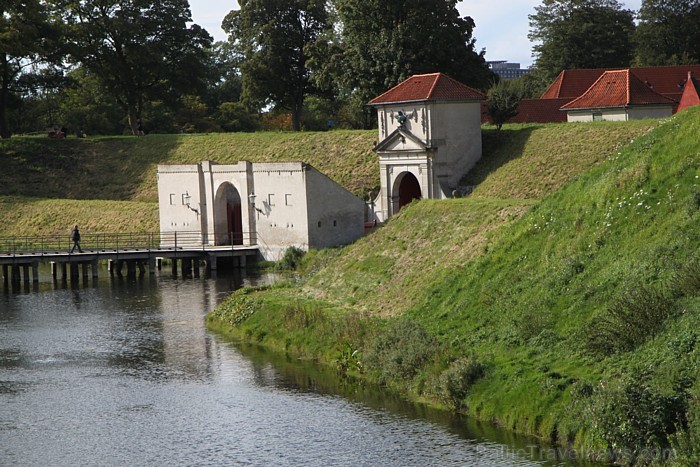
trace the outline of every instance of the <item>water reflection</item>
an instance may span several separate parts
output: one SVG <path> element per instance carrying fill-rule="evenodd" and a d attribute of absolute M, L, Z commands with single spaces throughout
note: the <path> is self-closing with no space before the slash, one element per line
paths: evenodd
<path fill-rule="evenodd" d="M 74 287 L 41 282 L 37 293 L 0 294 L 0 465 L 152 465 L 158 463 L 226 465 L 239 464 L 266 465 L 498 465 L 531 464 L 538 458 L 520 454 L 528 442 L 477 424 L 411 404 L 361 384 L 342 380 L 308 363 L 273 355 L 253 347 L 238 348 L 206 330 L 203 316 L 233 290 L 252 280 L 243 276 L 221 276 L 215 280 L 173 280 L 164 275 L 156 279 L 113 279 L 101 271 L 99 281 Z"/>

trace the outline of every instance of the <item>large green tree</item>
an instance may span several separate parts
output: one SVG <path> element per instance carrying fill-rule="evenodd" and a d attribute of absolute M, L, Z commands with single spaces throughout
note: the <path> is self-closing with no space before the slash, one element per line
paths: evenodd
<path fill-rule="evenodd" d="M 339 66 L 336 62 L 336 69 L 340 70 L 339 80 L 360 102 L 365 103 L 405 79 L 415 74 L 442 72 L 466 84 L 485 90 L 494 79 L 484 59 L 485 51 L 475 52 L 475 40 L 472 36 L 475 24 L 471 17 L 461 17 L 456 7 L 459 0 L 424 1 L 420 0 L 336 0 L 335 4 L 342 27 L 342 54 Z"/>
<path fill-rule="evenodd" d="M 106 92 L 112 94 L 127 115 L 133 134 L 137 134 L 137 123 L 146 102 L 156 100 L 175 101 L 181 96 L 195 94 L 203 89 L 206 73 L 206 49 L 211 46 L 211 38 L 207 32 L 196 24 L 188 25 L 192 20 L 188 0 L 67 0 L 66 15 L 71 25 L 74 40 L 70 55 L 74 62 L 79 63 L 100 80 Z"/>
<path fill-rule="evenodd" d="M 638 16 L 639 22 L 635 36 L 635 41 L 637 45 L 636 63 L 640 65 L 652 66 L 686 64 L 695 64 L 700 63 L 700 0 L 643 0 Z"/>
<path fill-rule="evenodd" d="M 536 59 L 535 66 L 544 71 L 550 79 L 557 75 L 562 69 L 587 68 L 625 67 L 630 66 L 633 56 L 633 42 L 634 24 L 632 11 L 623 9 L 617 0 L 543 0 L 541 5 L 535 8 L 535 14 L 529 15 L 530 25 L 529 38 L 537 43 L 533 48 Z"/>
<path fill-rule="evenodd" d="M 8 124 L 8 110 L 15 104 L 19 104 L 23 95 L 28 92 L 24 83 L 37 85 L 43 81 L 43 77 L 49 76 L 49 67 L 61 59 L 60 41 L 61 30 L 47 2 L 36 0 L 1 0 L 0 5 L 0 136 L 5 139 L 11 136 L 11 130 Z"/>
<path fill-rule="evenodd" d="M 244 60 L 241 66 L 242 80 L 242 98 L 249 106 L 260 108 L 271 105 L 291 112 L 293 131 L 301 130 L 301 118 L 305 97 L 315 91 L 309 66 L 315 49 L 329 27 L 326 0 L 239 0 L 240 9 L 231 11 L 224 20 L 223 28 L 229 35 L 229 39 L 242 53 Z"/>

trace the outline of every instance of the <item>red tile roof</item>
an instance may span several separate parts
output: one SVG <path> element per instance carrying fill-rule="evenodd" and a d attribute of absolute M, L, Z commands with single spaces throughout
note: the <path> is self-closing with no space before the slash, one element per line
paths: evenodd
<path fill-rule="evenodd" d="M 436 100 L 482 100 L 486 98 L 484 94 L 457 81 L 442 73 L 432 73 L 434 74 L 415 75 L 411 77 L 377 97 L 370 101 L 369 105 L 417 101 Z"/>
<path fill-rule="evenodd" d="M 688 72 L 687 82 L 685 83 L 683 93 L 677 111 L 679 112 L 684 109 L 695 105 L 700 105 L 700 82 L 693 76 L 691 72 Z"/>
<path fill-rule="evenodd" d="M 566 109 L 598 108 L 609 107 L 624 107 L 632 105 L 650 105 L 659 104 L 674 105 L 677 101 L 662 95 L 652 89 L 633 74 L 630 69 L 611 71 L 605 71 L 586 92 L 561 108 Z"/>
<path fill-rule="evenodd" d="M 576 69 L 572 70 L 563 70 L 545 92 L 540 99 L 566 98 L 573 99 L 582 95 L 606 70 L 604 69 Z"/>
<path fill-rule="evenodd" d="M 683 65 L 679 66 L 645 67 L 627 68 L 640 80 L 659 93 L 675 99 L 679 101 L 682 91 L 682 86 L 686 79 L 688 72 L 692 72 L 695 76 L 700 76 L 700 65 Z M 543 99 L 568 97 L 572 99 L 580 96 L 606 71 L 622 70 L 626 68 L 612 68 L 610 69 L 575 69 L 562 71 L 541 97 Z"/>
<path fill-rule="evenodd" d="M 561 107 L 571 101 L 568 97 L 561 99 L 524 99 L 519 103 L 518 114 L 514 117 L 508 120 L 508 123 L 539 123 L 562 122 L 567 122 L 567 117 L 566 112 L 560 110 Z"/>

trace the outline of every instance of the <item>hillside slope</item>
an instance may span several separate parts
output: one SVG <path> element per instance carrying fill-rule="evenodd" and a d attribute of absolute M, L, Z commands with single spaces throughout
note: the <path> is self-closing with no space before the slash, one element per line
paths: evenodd
<path fill-rule="evenodd" d="M 577 454 L 588 457 L 620 456 L 631 460 L 654 449 L 677 448 L 676 455 L 697 460 L 700 437 L 700 242 L 700 109 L 693 109 L 647 128 L 636 127 L 645 136 L 630 138 L 596 167 L 567 182 L 543 183 L 535 194 L 511 190 L 540 183 L 522 172 L 540 167 L 525 158 L 505 158 L 487 171 L 471 199 L 415 202 L 375 233 L 342 250 L 312 255 L 312 273 L 300 286 L 237 293 L 210 318 L 210 324 L 244 339 L 323 360 L 343 371 L 354 371 L 424 399 L 579 449 Z M 528 210 L 525 199 L 553 189 L 556 185 L 565 185 Z M 516 173 L 525 183 L 507 183 Z M 377 321 L 376 315 L 402 317 Z M 505 195 L 506 199 L 487 198 L 485 194 Z M 582 130 L 595 131 L 597 124 L 588 125 Z M 534 156 L 553 161 L 551 155 Z"/>
<path fill-rule="evenodd" d="M 365 200 L 369 192 L 376 193 L 379 185 L 379 173 L 375 154 L 371 152 L 376 136 L 376 131 L 333 131 L 318 133 L 281 133 L 174 135 L 150 135 L 144 138 L 121 137 L 55 140 L 35 137 L 0 140 L 0 160 L 3 164 L 0 179 L 0 236 L 43 234 L 61 232 L 75 223 L 85 226 L 87 232 L 115 232 L 152 231 L 158 229 L 156 168 L 158 164 L 196 163 L 206 159 L 226 164 L 246 160 L 263 162 L 300 160 L 309 163 Z M 578 125 L 508 125 L 500 132 L 493 129 L 484 129 L 484 157 L 470 176 L 468 183 L 480 183 L 476 196 L 532 198 L 551 191 L 609 154 L 618 146 L 648 130 L 651 122 L 630 122 L 624 125 L 602 124 L 591 128 Z M 536 166 L 544 169 L 528 183 L 509 184 L 503 176 L 502 181 L 481 183 L 486 174 L 513 172 L 522 174 Z M 508 195 L 497 194 L 507 184 L 514 192 Z M 152 203 L 150 210 L 134 203 Z M 80 204 L 76 210 L 74 200 L 89 201 Z M 550 156 L 555 164 L 542 164 Z M 107 210 L 101 201 L 111 201 Z"/>

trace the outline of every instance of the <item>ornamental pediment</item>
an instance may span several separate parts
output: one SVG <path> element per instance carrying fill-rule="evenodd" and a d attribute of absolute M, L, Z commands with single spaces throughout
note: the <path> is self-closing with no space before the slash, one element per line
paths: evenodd
<path fill-rule="evenodd" d="M 382 141 L 375 146 L 374 150 L 375 152 L 398 151 L 425 151 L 429 149 L 422 140 L 404 128 L 397 128 Z"/>

